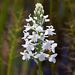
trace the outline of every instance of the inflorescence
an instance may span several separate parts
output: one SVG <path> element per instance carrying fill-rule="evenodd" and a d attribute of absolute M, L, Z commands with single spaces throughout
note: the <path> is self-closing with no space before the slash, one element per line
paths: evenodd
<path fill-rule="evenodd" d="M 48 15 L 45 15 L 44 17 L 44 12 L 42 4 L 38 3 L 35 5 L 36 7 L 34 11 L 34 17 L 31 17 L 31 13 L 29 16 L 29 19 L 26 19 L 26 22 L 28 22 L 27 25 L 24 26 L 25 28 L 24 32 L 23 30 L 24 36 L 25 37 L 21 38 L 25 40 L 25 44 L 21 45 L 25 48 L 24 52 L 20 52 L 21 55 L 23 55 L 22 58 L 24 60 L 34 59 L 35 60 L 38 62 L 38 59 L 40 61 L 49 60 L 51 62 L 55 63 L 56 61 L 55 57 L 57 56 L 57 53 L 55 53 L 55 48 L 57 45 L 57 43 L 54 43 L 54 40 L 48 40 L 48 37 L 54 35 L 52 34 L 57 34 L 54 32 L 55 30 L 52 25 L 50 26 L 46 26 L 47 28 L 48 29 L 44 30 L 42 25 L 46 22 L 49 22 L 51 20 L 46 18 L 48 18 Z M 32 23 L 32 25 L 29 24 Z"/>

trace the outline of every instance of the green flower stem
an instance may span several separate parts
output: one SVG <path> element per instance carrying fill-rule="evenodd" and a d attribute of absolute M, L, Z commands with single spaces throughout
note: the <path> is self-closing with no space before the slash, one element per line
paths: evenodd
<path fill-rule="evenodd" d="M 40 0 L 37 2 L 42 3 L 43 3 L 43 0 Z"/>
<path fill-rule="evenodd" d="M 41 63 L 42 62 L 38 61 L 39 73 L 39 75 L 42 75 L 41 67 Z"/>
<path fill-rule="evenodd" d="M 41 61 L 38 60 L 38 63 L 39 75 L 42 75 L 41 66 Z M 38 46 L 38 52 L 40 53 L 41 48 L 40 44 Z M 40 40 L 38 38 L 38 43 L 41 43 L 40 42 Z"/>

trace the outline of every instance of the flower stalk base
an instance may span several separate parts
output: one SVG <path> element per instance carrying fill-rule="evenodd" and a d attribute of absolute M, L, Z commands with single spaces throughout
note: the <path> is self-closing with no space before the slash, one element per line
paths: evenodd
<path fill-rule="evenodd" d="M 42 62 L 38 61 L 39 73 L 39 75 L 43 75 L 42 72 L 41 67 L 41 63 Z"/>

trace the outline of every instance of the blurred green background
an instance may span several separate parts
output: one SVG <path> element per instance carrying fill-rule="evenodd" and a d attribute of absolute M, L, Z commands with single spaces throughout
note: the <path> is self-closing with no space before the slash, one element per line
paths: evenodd
<path fill-rule="evenodd" d="M 49 22 L 51 23 L 46 23 L 43 25 L 45 29 L 46 24 L 47 25 L 53 25 L 57 34 L 50 38 L 56 40 L 54 41 L 58 43 L 58 47 L 56 49 L 56 53 L 58 53 L 58 55 L 56 59 L 58 61 L 54 64 L 47 61 L 42 62 L 42 67 L 43 75 L 75 75 L 75 16 L 75 0 L 0 0 L 0 75 L 38 75 L 38 67 L 36 63 L 32 59 L 29 61 L 23 61 L 21 58 L 20 52 L 24 50 L 22 46 L 21 46 L 24 42 L 24 40 L 20 39 L 23 37 L 23 33 L 22 31 L 24 30 L 24 26 L 26 23 L 25 19 L 28 18 L 29 13 L 30 15 L 31 13 L 33 17 L 33 13 L 35 6 L 35 4 L 38 2 L 42 3 L 45 11 L 45 15 L 48 14 L 51 21 Z"/>

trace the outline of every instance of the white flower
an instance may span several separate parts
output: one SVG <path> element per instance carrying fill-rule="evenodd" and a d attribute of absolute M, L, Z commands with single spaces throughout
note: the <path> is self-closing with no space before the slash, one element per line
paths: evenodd
<path fill-rule="evenodd" d="M 43 14 L 41 14 L 40 17 L 43 17 Z"/>
<path fill-rule="evenodd" d="M 46 27 L 50 28 L 45 31 L 45 35 L 52 35 L 57 33 L 52 32 L 56 30 L 52 28 L 54 27 L 52 26 L 48 26 Z"/>
<path fill-rule="evenodd" d="M 33 41 L 33 42 L 37 42 L 37 40 L 39 37 L 39 35 L 34 32 L 32 34 L 34 35 L 29 35 L 29 37 L 27 37 Z"/>
<path fill-rule="evenodd" d="M 30 30 L 32 28 L 28 22 L 26 26 L 24 26 L 25 28 L 24 32 L 25 30 L 26 32 Z"/>
<path fill-rule="evenodd" d="M 46 56 L 48 59 L 49 55 L 47 54 L 42 52 L 39 54 L 35 55 L 34 59 L 35 58 L 39 58 L 40 62 L 41 61 L 45 60 Z"/>
<path fill-rule="evenodd" d="M 29 51 L 32 50 L 34 50 L 34 46 L 29 44 L 24 44 L 26 45 L 21 45 Z"/>
<path fill-rule="evenodd" d="M 51 46 L 52 48 L 52 52 L 55 53 L 55 47 L 57 47 L 57 43 L 53 43 Z"/>
<path fill-rule="evenodd" d="M 34 9 L 34 14 L 36 14 L 35 10 Z"/>
<path fill-rule="evenodd" d="M 30 55 L 26 53 L 26 51 L 22 52 L 19 53 L 22 55 L 23 55 L 22 58 L 22 60 L 27 60 L 28 59 L 29 60 L 30 59 Z"/>
<path fill-rule="evenodd" d="M 37 17 L 32 17 L 36 20 L 37 20 Z"/>
<path fill-rule="evenodd" d="M 46 36 L 45 37 L 43 33 L 41 33 L 39 37 L 40 40 L 44 41 L 44 40 Z"/>
<path fill-rule="evenodd" d="M 44 31 L 42 27 L 40 26 L 39 25 L 36 29 L 36 32 L 43 32 Z"/>
<path fill-rule="evenodd" d="M 35 22 L 32 27 L 32 29 L 34 29 L 35 30 L 38 26 Z"/>
<path fill-rule="evenodd" d="M 45 22 L 49 22 L 51 20 L 46 18 L 48 18 L 48 15 L 45 15 L 44 17 L 43 15 Z"/>
<path fill-rule="evenodd" d="M 57 52 L 56 54 L 52 54 L 49 58 L 49 61 L 55 63 L 56 61 L 55 57 L 57 56 Z"/>
<path fill-rule="evenodd" d="M 43 8 L 42 4 L 38 3 L 34 6 L 36 6 L 36 9 L 41 8 Z"/>
<path fill-rule="evenodd" d="M 29 34 L 29 32 L 27 32 L 23 31 L 24 35 L 25 36 L 21 39 L 25 39 Z"/>
<path fill-rule="evenodd" d="M 29 16 L 29 19 L 26 19 L 27 22 L 29 22 L 33 20 L 32 16 L 31 18 L 31 13 Z"/>
<path fill-rule="evenodd" d="M 49 22 L 51 20 L 49 19 L 45 19 L 45 22 Z"/>
<path fill-rule="evenodd" d="M 55 28 L 54 30 L 52 25 L 50 26 L 45 26 L 47 27 L 53 31 L 55 31 Z"/>
<path fill-rule="evenodd" d="M 26 40 L 26 44 L 22 45 L 24 48 L 27 48 L 25 49 L 29 51 L 34 50 L 34 47 L 35 46 L 31 45 L 31 39 L 30 41 Z"/>
<path fill-rule="evenodd" d="M 33 51 L 28 51 L 29 55 L 31 56 L 35 55 L 31 52 Z"/>
<path fill-rule="evenodd" d="M 51 47 L 50 49 L 51 44 L 55 41 L 51 40 L 47 40 L 45 41 L 47 42 L 43 43 L 42 48 L 43 50 L 47 49 L 45 50 L 49 49 L 47 50 L 51 51 Z"/>
<path fill-rule="evenodd" d="M 31 18 L 31 13 L 29 16 L 29 19 L 26 19 L 26 23 L 27 22 L 33 21 L 31 22 L 35 23 L 35 19 L 34 21 L 32 17 Z"/>
<path fill-rule="evenodd" d="M 41 15 L 39 14 L 44 14 L 44 12 L 42 4 L 38 3 L 35 5 L 36 7 L 34 11 L 34 14 Z"/>
<path fill-rule="evenodd" d="M 42 16 L 44 17 L 44 19 L 48 18 L 48 15 Z"/>
<path fill-rule="evenodd" d="M 38 14 L 40 14 L 40 11 L 37 11 Z"/>

